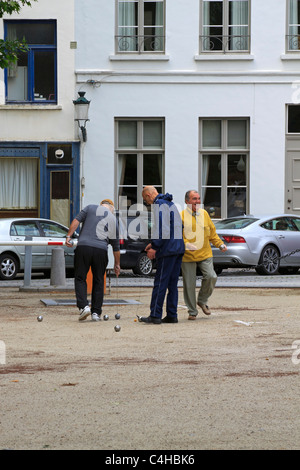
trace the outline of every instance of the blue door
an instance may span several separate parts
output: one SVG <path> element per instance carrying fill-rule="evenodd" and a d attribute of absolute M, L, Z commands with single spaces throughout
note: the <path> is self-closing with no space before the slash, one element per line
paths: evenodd
<path fill-rule="evenodd" d="M 79 163 L 79 147 L 75 144 L 61 144 L 47 144 L 47 180 L 46 184 L 47 204 L 46 217 L 68 227 L 75 216 L 78 212 L 80 204 Z"/>

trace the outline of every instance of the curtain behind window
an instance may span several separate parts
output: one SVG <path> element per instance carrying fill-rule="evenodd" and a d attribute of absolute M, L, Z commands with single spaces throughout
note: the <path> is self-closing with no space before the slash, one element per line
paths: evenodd
<path fill-rule="evenodd" d="M 119 19 L 119 29 L 118 33 L 119 37 L 118 42 L 118 47 L 119 51 L 137 51 L 138 35 L 138 21 L 137 17 L 138 13 L 138 5 L 136 1 L 130 2 L 124 2 L 120 1 L 119 4 L 119 11 L 118 15 Z"/>
<path fill-rule="evenodd" d="M 38 173 L 38 159 L 8 158 L 0 158 L 0 209 L 37 209 L 37 195 Z"/>
<path fill-rule="evenodd" d="M 231 37 L 229 50 L 247 50 L 248 48 L 248 0 L 234 0 L 229 2 L 229 36 Z"/>
<path fill-rule="evenodd" d="M 290 0 L 289 7 L 289 33 L 288 31 L 289 36 L 288 49 L 291 50 L 298 50 L 299 48 L 299 40 L 298 35 L 299 35 L 300 13 L 300 1 L 298 0 Z"/>

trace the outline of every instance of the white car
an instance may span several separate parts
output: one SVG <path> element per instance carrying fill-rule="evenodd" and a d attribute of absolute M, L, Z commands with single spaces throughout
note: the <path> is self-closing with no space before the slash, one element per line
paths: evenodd
<path fill-rule="evenodd" d="M 264 217 L 246 216 L 234 217 L 222 220 L 215 223 L 217 233 L 227 246 L 228 250 L 224 253 L 212 246 L 214 266 L 218 274 L 225 268 L 232 268 L 253 267 L 260 275 L 273 275 L 279 272 L 284 273 L 296 273 L 300 266 L 300 217 L 292 214 L 279 214 Z"/>
<path fill-rule="evenodd" d="M 4 246 L 0 245 L 0 280 L 11 280 L 15 278 L 18 273 L 24 271 L 25 253 L 25 246 L 20 245 L 14 246 L 13 241 L 23 241 L 28 237 L 32 237 L 32 241 L 64 242 L 68 231 L 68 228 L 52 220 L 40 218 L 9 218 L 5 219 L 0 219 L 0 242 L 12 241 L 12 246 Z M 51 256 L 53 246 L 32 246 L 32 271 L 47 272 L 51 270 Z M 74 266 L 74 249 L 63 245 L 65 253 L 66 270 L 73 270 Z M 79 237 L 75 232 L 74 238 Z"/>

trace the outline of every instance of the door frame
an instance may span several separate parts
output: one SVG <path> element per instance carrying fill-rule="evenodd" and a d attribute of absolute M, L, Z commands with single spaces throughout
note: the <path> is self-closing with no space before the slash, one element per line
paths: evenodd
<path fill-rule="evenodd" d="M 56 171 L 70 171 L 70 203 L 69 224 L 78 213 L 80 209 L 80 142 L 57 142 L 58 147 L 63 144 L 72 144 L 72 164 L 46 164 L 45 185 L 45 217 L 49 219 L 50 218 L 51 192 L 51 172 Z M 50 143 L 53 145 L 53 142 Z"/>
<path fill-rule="evenodd" d="M 286 135 L 285 165 L 285 196 L 284 207 L 285 213 L 290 214 L 300 215 L 300 207 L 294 207 L 294 194 L 295 190 L 298 190 L 300 194 L 300 178 L 295 179 L 293 175 L 293 164 L 294 158 L 291 154 L 299 154 L 299 165 L 300 163 L 300 134 L 296 135 Z M 298 160 L 298 156 L 296 159 Z"/>

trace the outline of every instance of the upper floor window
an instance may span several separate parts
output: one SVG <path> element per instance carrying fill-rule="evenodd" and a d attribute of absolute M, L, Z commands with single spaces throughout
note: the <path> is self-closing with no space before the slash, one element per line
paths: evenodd
<path fill-rule="evenodd" d="M 116 47 L 116 52 L 129 53 L 163 53 L 165 48 L 164 15 L 165 0 L 117 0 L 117 24 Z"/>
<path fill-rule="evenodd" d="M 288 24 L 287 47 L 287 51 L 300 51 L 300 0 L 288 0 Z"/>
<path fill-rule="evenodd" d="M 5 38 L 11 40 L 17 39 L 21 41 L 25 38 L 28 48 L 28 50 L 19 54 L 17 62 L 5 70 L 6 92 L 6 103 L 18 102 L 43 103 L 57 101 L 56 92 L 56 21 L 5 21 Z"/>
<path fill-rule="evenodd" d="M 200 52 L 217 52 L 221 53 L 242 52 L 250 52 L 250 33 L 249 28 L 250 4 L 250 0 L 201 0 L 201 23 L 200 46 Z"/>

